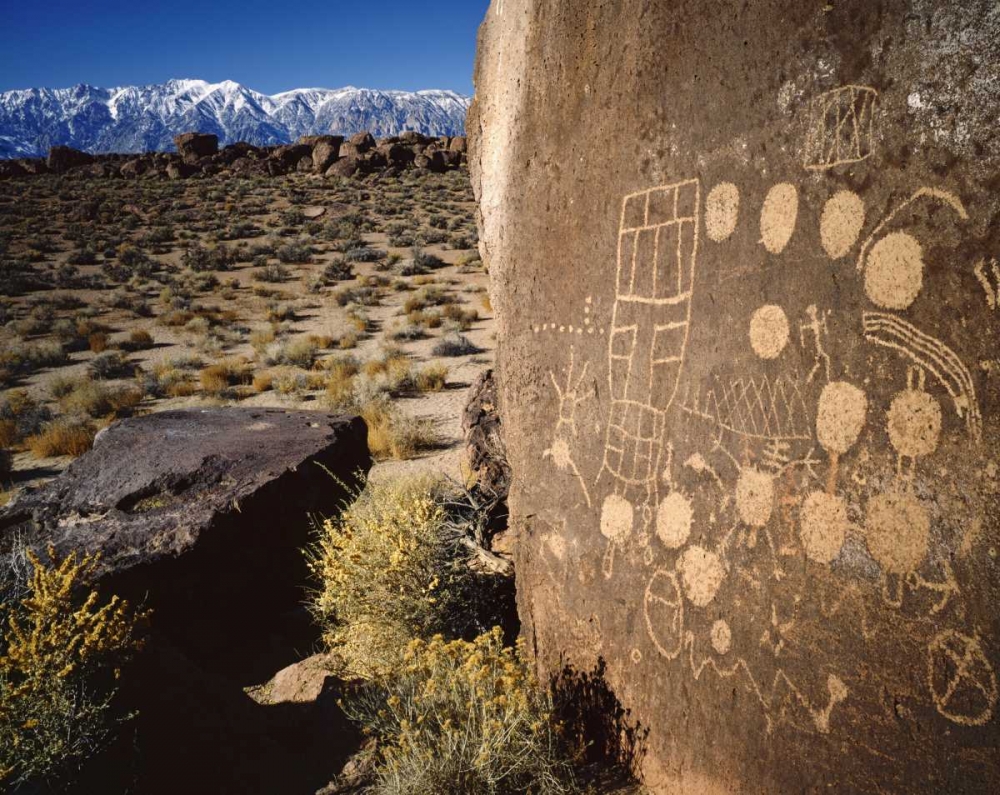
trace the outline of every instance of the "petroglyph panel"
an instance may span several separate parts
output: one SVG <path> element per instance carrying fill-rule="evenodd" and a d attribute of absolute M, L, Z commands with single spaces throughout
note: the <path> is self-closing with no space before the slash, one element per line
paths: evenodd
<path fill-rule="evenodd" d="M 995 575 L 1000 538 L 1000 198 L 997 194 L 996 93 L 973 88 L 985 76 L 1000 84 L 993 56 L 1000 20 L 985 0 L 944 6 L 916 0 L 881 9 L 857 0 L 818 6 L 774 0 L 739 7 L 715 0 L 694 8 L 658 0 L 585 5 L 567 0 L 507 0 L 503 21 L 487 21 L 472 116 L 474 176 L 482 208 L 481 247 L 493 281 L 503 413 L 514 478 L 509 505 L 518 541 L 518 595 L 524 631 L 544 675 L 569 662 L 586 669 L 605 656 L 610 686 L 650 733 L 642 766 L 650 792 L 839 792 L 865 794 L 1000 793 L 998 686 L 1000 585 Z"/>

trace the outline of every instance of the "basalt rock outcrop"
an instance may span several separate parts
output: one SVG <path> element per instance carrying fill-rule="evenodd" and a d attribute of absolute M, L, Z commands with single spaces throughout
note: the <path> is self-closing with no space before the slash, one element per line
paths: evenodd
<path fill-rule="evenodd" d="M 60 174 L 77 167 L 87 166 L 93 162 L 93 157 L 87 153 L 65 146 L 52 146 L 49 151 L 45 164 L 48 170 L 56 174 Z"/>
<path fill-rule="evenodd" d="M 194 163 L 198 162 L 201 158 L 210 157 L 218 152 L 218 139 L 217 135 L 194 132 L 187 132 L 174 137 L 174 141 L 177 151 L 185 162 Z"/>
<path fill-rule="evenodd" d="M 99 554 L 98 586 L 153 610 L 153 628 L 184 653 L 208 667 L 251 637 L 261 637 L 301 606 L 307 575 L 302 550 L 309 540 L 310 515 L 337 513 L 350 488 L 370 467 L 364 422 L 318 412 L 231 408 L 227 409 L 167 411 L 117 423 L 99 435 L 93 448 L 48 485 L 22 494 L 0 513 L 0 545 L 17 538 L 42 550 L 51 543 L 60 557 L 70 553 Z"/>
<path fill-rule="evenodd" d="M 92 155 L 62 146 L 52 147 L 47 160 L 25 158 L 0 161 L 0 179 L 23 178 L 43 174 L 65 174 L 68 178 L 180 179 L 221 174 L 276 177 L 295 172 L 328 176 L 361 176 L 396 173 L 411 168 L 437 172 L 458 168 L 466 163 L 466 146 L 464 137 L 431 137 L 413 133 L 377 140 L 368 132 L 359 133 L 346 140 L 341 136 L 327 135 L 305 136 L 293 144 L 271 147 L 259 147 L 243 142 L 231 144 L 219 149 L 217 136 L 191 132 L 175 137 L 178 153 L 116 154 Z"/>
<path fill-rule="evenodd" d="M 123 735 L 82 770 L 78 792 L 133 791 L 147 794 L 312 792 L 322 786 L 358 741 L 337 704 L 338 683 L 318 675 L 288 698 L 263 703 L 248 696 L 246 687 L 263 683 L 276 671 L 299 663 L 318 643 L 317 631 L 303 604 L 309 581 L 303 549 L 310 539 L 311 516 L 338 512 L 371 465 L 364 422 L 320 412 L 227 408 L 169 411 L 119 422 L 99 434 L 93 449 L 46 486 L 22 494 L 0 513 L 0 552 L 23 542 L 42 550 L 52 544 L 58 557 L 74 552 L 101 555 L 94 585 L 151 610 L 147 643 L 121 680 L 121 702 L 138 713 Z M 280 676 L 282 687 L 301 669 L 301 665 Z"/>
<path fill-rule="evenodd" d="M 943 5 L 925 0 L 829 3 L 636 0 L 598 4 L 575 0 L 494 0 L 480 33 L 475 102 L 470 113 L 470 166 L 481 212 L 481 249 L 490 272 L 498 327 L 498 392 L 512 482 L 509 500 L 523 630 L 544 671 L 569 663 L 584 671 L 605 659 L 607 681 L 646 734 L 641 766 L 647 786 L 657 793 L 991 793 L 999 791 L 1000 543 L 1000 142 L 994 126 L 1000 107 L 1000 16 L 988 0 Z"/>

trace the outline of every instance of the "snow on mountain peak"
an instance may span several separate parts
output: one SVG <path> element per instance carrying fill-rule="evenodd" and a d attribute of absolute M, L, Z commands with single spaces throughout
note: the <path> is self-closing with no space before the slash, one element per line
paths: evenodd
<path fill-rule="evenodd" d="M 217 134 L 222 144 L 244 141 L 257 145 L 289 143 L 306 134 L 352 134 L 366 129 L 379 137 L 411 130 L 432 135 L 462 135 L 470 98 L 449 90 L 386 91 L 349 86 L 337 89 L 299 88 L 267 96 L 230 80 L 214 83 L 186 77 L 155 85 L 99 88 L 83 84 L 63 89 L 25 89 L 0 93 L 0 157 L 44 156 L 50 146 L 61 144 L 91 152 L 135 152 L 172 149 L 175 134 L 195 130 Z"/>

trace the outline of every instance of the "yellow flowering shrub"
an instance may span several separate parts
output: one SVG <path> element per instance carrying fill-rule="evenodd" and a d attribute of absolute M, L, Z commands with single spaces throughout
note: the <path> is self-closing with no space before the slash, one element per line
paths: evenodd
<path fill-rule="evenodd" d="M 401 665 L 391 678 L 367 685 L 345 704 L 345 710 L 379 740 L 374 746 L 376 779 L 371 790 L 378 795 L 417 795 L 535 793 L 551 794 L 577 792 L 571 767 L 553 717 L 553 705 L 548 691 L 540 687 L 521 648 L 504 647 L 501 629 L 496 628 L 472 641 L 445 641 L 441 636 L 411 641 L 406 647 Z"/>
<path fill-rule="evenodd" d="M 139 645 L 136 622 L 144 616 L 134 614 L 126 603 L 115 596 L 102 602 L 97 592 L 84 589 L 97 564 L 97 558 L 70 556 L 48 567 L 28 550 L 31 572 L 25 596 L 0 606 L 0 782 L 12 783 L 55 779 L 97 750 L 113 730 L 111 703 L 121 666 Z"/>
<path fill-rule="evenodd" d="M 309 561 L 319 586 L 311 605 L 324 630 L 325 644 L 341 656 L 346 675 L 368 679 L 387 675 L 397 668 L 407 643 L 414 638 L 428 638 L 436 633 L 463 634 L 471 620 L 467 610 L 475 576 L 467 564 L 467 558 L 446 526 L 446 514 L 434 481 L 418 479 L 369 484 L 356 501 L 335 518 L 324 521 Z"/>

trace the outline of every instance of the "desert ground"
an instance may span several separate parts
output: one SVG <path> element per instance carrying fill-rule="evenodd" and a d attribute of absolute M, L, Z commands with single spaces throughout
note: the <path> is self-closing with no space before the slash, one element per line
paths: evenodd
<path fill-rule="evenodd" d="M 492 362 L 494 339 L 486 276 L 478 256 L 473 198 L 466 169 L 440 174 L 413 171 L 363 181 L 296 174 L 274 178 L 221 175 L 181 181 L 118 180 L 48 177 L 0 182 L 0 445 L 11 453 L 2 486 L 9 491 L 51 477 L 89 447 L 95 433 L 115 419 L 137 414 L 208 405 L 242 405 L 360 412 L 369 423 L 377 477 L 427 470 L 462 479 L 461 416 L 468 385 Z"/>

